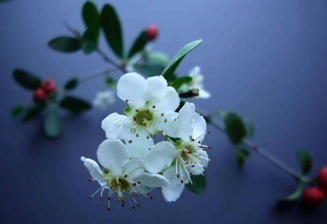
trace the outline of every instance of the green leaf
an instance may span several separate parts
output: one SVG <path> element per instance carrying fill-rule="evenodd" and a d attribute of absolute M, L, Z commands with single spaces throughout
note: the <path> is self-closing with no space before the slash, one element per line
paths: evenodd
<path fill-rule="evenodd" d="M 240 147 L 236 147 L 236 159 L 238 167 L 242 168 L 244 164 L 246 159 L 250 154 L 250 153 L 247 149 Z"/>
<path fill-rule="evenodd" d="M 115 88 L 116 86 L 116 81 L 111 77 L 107 77 L 105 80 L 106 84 L 111 88 Z"/>
<path fill-rule="evenodd" d="M 278 199 L 280 202 L 291 202 L 296 200 L 300 198 L 304 189 L 304 185 L 303 182 L 299 182 L 297 189 L 292 193 L 289 195 L 287 197 Z"/>
<path fill-rule="evenodd" d="M 134 65 L 134 67 L 135 71 L 145 76 L 152 77 L 150 76 L 155 76 L 161 74 L 161 73 L 164 69 L 164 66 L 156 64 L 143 64 L 141 65 Z"/>
<path fill-rule="evenodd" d="M 303 174 L 307 174 L 310 170 L 312 166 L 312 159 L 308 152 L 306 150 L 302 149 L 298 149 L 296 152 L 296 156 L 301 166 L 302 172 Z"/>
<path fill-rule="evenodd" d="M 177 91 L 183 84 L 187 83 L 190 83 L 192 81 L 192 77 L 188 76 L 182 76 L 184 77 L 180 77 L 176 79 L 172 82 L 172 87 L 174 87 Z"/>
<path fill-rule="evenodd" d="M 75 89 L 78 85 L 79 82 L 77 78 L 73 78 L 71 79 L 64 85 L 64 89 L 67 90 L 71 90 Z"/>
<path fill-rule="evenodd" d="M 83 112 L 92 108 L 91 104 L 84 100 L 76 97 L 70 96 L 65 96 L 60 102 L 60 107 L 69 111 L 73 113 L 78 113 Z"/>
<path fill-rule="evenodd" d="M 227 135 L 230 141 L 235 145 L 241 143 L 243 139 L 246 136 L 247 132 L 244 123 L 240 117 L 235 113 L 231 112 L 223 112 L 222 114 L 224 121 L 225 126 Z"/>
<path fill-rule="evenodd" d="M 186 184 L 186 186 L 190 191 L 194 193 L 199 194 L 204 192 L 206 188 L 206 177 L 202 175 L 192 175 L 191 178 L 193 184 L 190 183 Z"/>
<path fill-rule="evenodd" d="M 188 91 L 189 92 L 179 93 L 179 95 L 182 99 L 183 98 L 188 98 L 195 97 L 199 96 L 199 90 L 197 89 L 192 89 Z"/>
<path fill-rule="evenodd" d="M 54 108 L 49 108 L 44 121 L 44 130 L 47 136 L 52 138 L 56 138 L 60 136 L 62 133 L 62 122 L 60 117 L 58 114 L 57 110 Z"/>
<path fill-rule="evenodd" d="M 33 106 L 28 109 L 26 113 L 23 117 L 22 122 L 25 123 L 29 121 L 34 118 L 42 112 L 45 107 L 43 106 L 45 105 L 39 104 L 34 104 Z"/>
<path fill-rule="evenodd" d="M 48 46 L 54 50 L 66 53 L 70 53 L 75 52 L 81 49 L 81 47 L 80 40 L 76 38 L 67 36 L 60 36 L 53 39 L 48 42 Z"/>
<path fill-rule="evenodd" d="M 200 44 L 201 44 L 202 40 L 201 39 L 189 43 L 187 44 L 180 50 L 178 52 L 169 63 L 166 67 L 162 74 L 166 79 L 168 81 L 173 81 L 174 72 L 180 63 L 186 55 Z"/>
<path fill-rule="evenodd" d="M 148 41 L 148 39 L 146 31 L 142 31 L 139 35 L 135 40 L 128 54 L 128 59 L 132 58 L 134 55 L 143 50 L 146 45 Z"/>
<path fill-rule="evenodd" d="M 85 25 L 87 29 L 90 33 L 92 33 L 95 38 L 96 41 L 96 43 L 99 35 L 100 21 L 100 16 L 97 9 L 96 5 L 92 2 L 91 1 L 87 1 L 83 6 L 82 11 L 82 17 Z"/>
<path fill-rule="evenodd" d="M 101 13 L 100 20 L 101 26 L 103 30 L 107 41 L 113 51 L 119 58 L 123 58 L 124 57 L 123 48 L 123 42 L 121 26 L 118 15 L 117 14 L 115 10 L 112 5 L 106 4 L 105 4 L 103 8 Z"/>
<path fill-rule="evenodd" d="M 14 118 L 18 116 L 24 111 L 25 107 L 24 105 L 19 105 L 15 107 L 12 109 L 12 117 L 14 117 Z"/>
<path fill-rule="evenodd" d="M 168 64 L 169 60 L 167 55 L 163 53 L 159 52 L 146 52 L 144 59 L 147 63 L 149 63 L 161 65 L 166 66 Z"/>
<path fill-rule="evenodd" d="M 41 83 L 42 82 L 40 78 L 37 77 L 37 76 L 30 73 L 26 71 L 22 70 L 15 70 L 13 73 L 13 77 L 17 83 L 21 85 L 23 87 L 32 90 L 34 90 L 40 87 Z"/>
<path fill-rule="evenodd" d="M 83 34 L 81 38 L 81 46 L 83 50 L 84 53 L 87 54 L 91 53 L 97 49 L 97 36 L 91 30 L 87 29 Z"/>

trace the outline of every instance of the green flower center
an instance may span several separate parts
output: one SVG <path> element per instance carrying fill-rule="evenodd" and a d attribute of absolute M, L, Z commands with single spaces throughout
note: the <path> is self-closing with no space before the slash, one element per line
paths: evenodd
<path fill-rule="evenodd" d="M 120 192 L 118 191 L 125 192 L 123 191 L 128 191 L 130 188 L 131 187 L 129 183 L 126 179 L 122 178 L 118 178 L 118 182 L 116 178 L 115 178 L 113 179 L 112 179 L 110 183 L 110 187 L 114 190 Z"/>
<path fill-rule="evenodd" d="M 181 152 L 181 157 L 182 157 L 184 161 L 186 161 L 191 158 L 192 158 L 192 154 L 194 151 L 194 147 L 191 145 L 187 145 L 185 146 L 184 146 Z"/>
<path fill-rule="evenodd" d="M 151 125 L 153 121 L 153 114 L 148 110 L 142 110 L 137 112 L 134 118 L 136 123 L 139 125 L 143 126 L 147 126 L 147 127 L 151 126 Z"/>

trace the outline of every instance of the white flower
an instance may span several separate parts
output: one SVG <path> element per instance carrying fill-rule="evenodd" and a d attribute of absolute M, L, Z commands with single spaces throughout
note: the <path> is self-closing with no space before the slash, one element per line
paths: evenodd
<path fill-rule="evenodd" d="M 102 127 L 106 134 L 107 138 L 112 139 L 122 139 L 129 142 L 133 135 L 149 138 L 149 135 L 155 135 L 159 131 L 169 135 L 174 131 L 172 128 L 171 122 L 177 117 L 177 113 L 175 111 L 179 105 L 180 101 L 178 94 L 175 89 L 167 85 L 167 81 L 161 76 L 155 76 L 146 79 L 137 73 L 127 73 L 120 78 L 117 84 L 117 94 L 119 98 L 126 102 L 130 106 L 125 109 L 125 115 L 120 115 L 116 113 L 111 114 L 102 121 Z"/>
<path fill-rule="evenodd" d="M 144 159 L 144 166 L 149 173 L 156 173 L 163 172 L 163 174 L 169 181 L 169 185 L 162 187 L 162 192 L 166 201 L 174 201 L 178 199 L 183 190 L 186 183 L 191 182 L 191 175 L 199 175 L 203 173 L 207 166 L 209 161 L 207 153 L 204 151 L 207 146 L 202 144 L 202 142 L 206 133 L 206 123 L 203 117 L 196 113 L 194 104 L 190 103 L 186 103 L 180 111 L 177 119 L 175 125 L 177 131 L 176 135 L 181 140 L 177 140 L 174 145 L 167 142 L 163 142 L 159 143 L 148 152 Z M 163 143 L 165 143 L 163 148 Z"/>
<path fill-rule="evenodd" d="M 110 210 L 110 203 L 112 196 L 116 193 L 118 194 L 117 199 L 124 206 L 127 198 L 133 209 L 134 207 L 139 205 L 134 197 L 141 194 L 147 197 L 152 198 L 149 194 L 150 191 L 158 187 L 162 187 L 167 185 L 167 179 L 161 175 L 157 174 L 150 174 L 145 172 L 141 160 L 135 159 L 130 159 L 129 152 L 132 149 L 128 149 L 120 140 L 106 140 L 101 143 L 97 151 L 98 160 L 104 168 L 102 171 L 95 161 L 84 157 L 81 157 L 85 167 L 89 170 L 90 174 L 94 180 L 98 181 L 101 187 L 89 198 L 92 198 L 96 193 L 100 192 L 101 199 L 103 199 L 103 193 L 105 189 L 108 189 L 108 210 Z M 131 196 L 128 198 L 124 197 L 127 195 Z"/>
<path fill-rule="evenodd" d="M 192 79 L 192 81 L 190 83 L 184 84 L 178 89 L 184 92 L 186 92 L 192 89 L 198 89 L 199 91 L 199 96 L 197 97 L 204 98 L 208 98 L 210 97 L 210 93 L 206 91 L 203 87 L 203 76 L 200 72 L 200 67 L 196 66 L 190 71 L 189 75 Z"/>
<path fill-rule="evenodd" d="M 115 100 L 115 92 L 111 90 L 107 90 L 105 91 L 101 91 L 97 92 L 96 96 L 93 102 L 93 105 L 102 109 L 106 109 L 109 105 L 113 104 Z"/>

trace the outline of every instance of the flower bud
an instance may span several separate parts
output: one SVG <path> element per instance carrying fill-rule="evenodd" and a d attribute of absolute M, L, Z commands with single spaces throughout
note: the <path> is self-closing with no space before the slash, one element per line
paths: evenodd
<path fill-rule="evenodd" d="M 321 190 L 326 193 L 327 193 L 327 166 L 321 168 L 318 174 L 318 179 L 317 177 L 318 183 L 318 185 Z"/>
<path fill-rule="evenodd" d="M 45 91 L 46 94 L 48 94 L 54 91 L 56 87 L 55 82 L 53 80 L 49 79 L 47 80 L 43 80 L 41 84 L 41 88 Z"/>
<path fill-rule="evenodd" d="M 147 35 L 149 40 L 152 41 L 153 41 L 157 38 L 158 32 L 158 30 L 156 26 L 154 25 L 149 25 L 146 30 Z"/>
<path fill-rule="evenodd" d="M 47 100 L 47 95 L 45 91 L 41 88 L 36 89 L 33 93 L 33 98 L 34 102 L 45 103 Z"/>
<path fill-rule="evenodd" d="M 315 207 L 316 206 L 320 203 L 325 199 L 325 194 L 317 187 L 309 187 L 302 193 L 302 197 L 304 204 L 311 207 Z"/>

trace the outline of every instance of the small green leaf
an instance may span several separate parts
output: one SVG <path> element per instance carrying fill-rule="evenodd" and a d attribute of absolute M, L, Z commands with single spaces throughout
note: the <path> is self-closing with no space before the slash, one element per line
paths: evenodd
<path fill-rule="evenodd" d="M 159 65 L 166 66 L 168 64 L 169 60 L 168 56 L 166 54 L 159 52 L 146 52 L 144 59 L 147 63 L 157 64 Z"/>
<path fill-rule="evenodd" d="M 236 147 L 236 158 L 237 164 L 239 168 L 242 168 L 244 164 L 246 159 L 250 154 L 250 153 L 247 149 L 240 147 Z"/>
<path fill-rule="evenodd" d="M 24 105 L 19 105 L 15 107 L 12 109 L 12 117 L 14 117 L 14 118 L 18 116 L 24 111 L 25 107 Z"/>
<path fill-rule="evenodd" d="M 91 104 L 84 100 L 76 97 L 70 96 L 65 96 L 60 102 L 60 107 L 69 111 L 73 113 L 78 113 L 83 112 L 92 108 Z"/>
<path fill-rule="evenodd" d="M 187 83 L 190 83 L 192 81 L 192 77 L 188 76 L 182 76 L 184 77 L 180 77 L 176 79 L 172 82 L 172 87 L 174 87 L 177 91 L 183 84 Z"/>
<path fill-rule="evenodd" d="M 49 108 L 49 110 L 47 112 L 44 122 L 44 130 L 47 136 L 52 138 L 56 138 L 60 136 L 62 132 L 62 122 L 60 117 L 58 114 L 57 110 L 54 108 Z"/>
<path fill-rule="evenodd" d="M 66 53 L 70 53 L 75 52 L 81 49 L 81 47 L 80 40 L 76 38 L 67 36 L 60 36 L 53 39 L 48 42 L 48 46 L 54 50 Z"/>
<path fill-rule="evenodd" d="M 246 136 L 247 132 L 244 123 L 240 117 L 235 113 L 231 112 L 223 112 L 222 114 L 224 121 L 225 126 L 227 135 L 230 141 L 235 145 L 241 143 L 243 139 Z"/>
<path fill-rule="evenodd" d="M 111 77 L 107 77 L 105 81 L 107 85 L 111 88 L 115 88 L 116 86 L 116 81 Z"/>
<path fill-rule="evenodd" d="M 28 109 L 26 113 L 23 117 L 22 122 L 25 123 L 28 121 L 29 121 L 34 118 L 42 112 L 45 107 L 43 106 L 45 105 L 39 104 L 34 104 L 33 106 Z"/>
<path fill-rule="evenodd" d="M 302 172 L 303 174 L 307 174 L 310 170 L 312 166 L 312 159 L 308 152 L 306 150 L 302 149 L 298 149 L 296 152 L 296 156 L 301 166 Z"/>
<path fill-rule="evenodd" d="M 22 70 L 15 70 L 13 73 L 13 77 L 17 83 L 21 85 L 23 87 L 32 90 L 34 90 L 40 87 L 41 83 L 42 82 L 40 78 L 37 77 L 37 76 L 30 73 L 26 71 Z"/>
<path fill-rule="evenodd" d="M 143 50 L 146 45 L 148 41 L 148 39 L 146 31 L 142 31 L 139 35 L 135 40 L 128 54 L 128 59 L 132 58 L 134 55 Z"/>
<path fill-rule="evenodd" d="M 115 10 L 112 5 L 108 4 L 105 4 L 103 8 L 101 13 L 100 20 L 101 26 L 103 30 L 107 41 L 113 51 L 119 58 L 123 58 L 124 56 L 122 31 L 121 28 L 121 24 L 118 16 Z"/>
<path fill-rule="evenodd" d="M 79 82 L 77 78 L 73 78 L 71 79 L 64 85 L 64 89 L 67 90 L 71 90 L 75 89 L 78 85 Z"/>
<path fill-rule="evenodd" d="M 100 21 L 100 16 L 97 9 L 96 5 L 92 2 L 91 1 L 87 1 L 83 6 L 82 11 L 82 17 L 85 25 L 88 31 L 94 35 L 91 36 L 94 36 L 96 41 L 96 43 L 99 35 Z"/>
<path fill-rule="evenodd" d="M 199 96 L 199 90 L 197 89 L 192 89 L 187 92 L 181 93 L 179 93 L 179 95 L 182 99 L 183 98 L 190 98 Z"/>
<path fill-rule="evenodd" d="M 97 49 L 97 38 L 93 32 L 91 30 L 87 29 L 83 34 L 81 38 L 81 46 L 83 50 L 84 53 L 87 54 L 91 53 Z"/>
<path fill-rule="evenodd" d="M 190 183 L 186 184 L 186 186 L 190 191 L 194 193 L 199 194 L 204 192 L 206 188 L 206 177 L 203 175 L 192 175 L 191 178 L 193 184 Z"/>
<path fill-rule="evenodd" d="M 163 70 L 164 70 L 164 66 L 156 64 L 150 64 L 144 63 L 146 64 L 138 65 L 134 65 L 134 67 L 135 71 L 145 76 L 151 77 L 152 76 L 160 75 Z"/>
<path fill-rule="evenodd" d="M 278 199 L 280 202 L 291 202 L 296 200 L 300 198 L 304 189 L 304 184 L 301 182 L 299 182 L 297 189 L 295 191 L 289 195 L 287 197 Z"/>
<path fill-rule="evenodd" d="M 201 39 L 189 43 L 185 45 L 182 49 L 177 52 L 177 53 L 169 63 L 166 67 L 162 73 L 162 74 L 166 79 L 168 81 L 172 81 L 174 80 L 173 76 L 176 69 L 180 63 L 186 55 L 200 44 L 202 43 L 202 41 Z"/>

